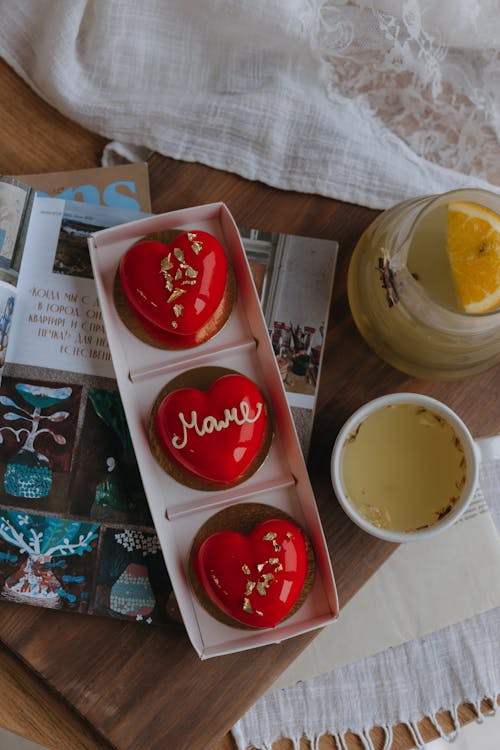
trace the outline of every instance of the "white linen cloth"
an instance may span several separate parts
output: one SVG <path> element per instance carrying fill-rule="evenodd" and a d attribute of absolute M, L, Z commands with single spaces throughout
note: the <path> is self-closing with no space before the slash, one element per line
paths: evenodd
<path fill-rule="evenodd" d="M 500 0 L 285 0 L 20 0 L 0 0 L 0 54 L 41 96 L 67 116 L 114 141 L 104 157 L 144 155 L 144 147 L 185 161 L 197 161 L 281 188 L 324 195 L 381 209 L 407 197 L 467 186 L 500 185 Z M 500 688 L 499 646 L 500 612 L 496 610 L 427 637 L 263 698 L 233 728 L 241 749 L 250 741 L 263 748 L 281 734 L 297 740 L 303 732 L 314 741 L 325 730 L 335 735 L 341 748 L 345 730 L 358 731 L 369 749 L 368 726 L 405 721 L 411 723 L 444 707 L 453 710 L 461 702 L 496 696 Z M 493 510 L 500 469 L 483 467 L 483 488 Z"/>
<path fill-rule="evenodd" d="M 489 182 L 500 185 L 499 0 L 372 0 L 146 0 L 0 0 L 0 54 L 40 95 L 72 119 L 120 143 L 152 149 L 181 160 L 197 161 L 286 189 L 317 193 L 374 207 L 385 207 L 406 197 Z"/>
<path fill-rule="evenodd" d="M 301 736 L 308 738 L 315 750 L 320 737 L 325 734 L 334 735 L 339 750 L 345 750 L 345 733 L 350 730 L 359 736 L 367 750 L 373 750 L 369 730 L 375 726 L 385 727 L 386 750 L 390 749 L 393 725 L 406 723 L 418 748 L 426 746 L 416 724 L 425 716 L 431 717 L 442 737 L 452 740 L 456 733 L 443 733 L 435 714 L 442 710 L 449 711 L 455 720 L 458 707 L 465 702 L 474 704 L 479 717 L 479 703 L 484 697 L 491 701 L 492 711 L 496 711 L 500 685 L 500 607 L 454 625 L 319 676 L 262 696 L 232 729 L 239 750 L 252 746 L 262 750 L 271 750 L 272 743 L 281 737 L 290 738 L 298 750 Z M 492 516 L 500 532 L 500 461 L 487 461 L 481 467 L 480 482 Z"/>

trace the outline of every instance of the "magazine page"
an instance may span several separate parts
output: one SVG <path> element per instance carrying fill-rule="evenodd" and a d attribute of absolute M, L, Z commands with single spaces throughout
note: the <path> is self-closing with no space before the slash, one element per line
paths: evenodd
<path fill-rule="evenodd" d="M 500 580 L 497 572 L 500 566 L 500 549 L 498 533 L 480 488 L 463 517 L 456 523 L 437 537 L 400 545 L 343 609 L 339 621 L 323 630 L 281 675 L 270 690 L 282 688 L 351 663 L 465 620 L 478 614 L 500 606 Z"/>
<path fill-rule="evenodd" d="M 18 304 L 12 326 L 6 367 L 0 390 L 0 598 L 71 611 L 129 619 L 149 624 L 166 622 L 175 611 L 169 580 L 150 516 L 115 380 L 92 278 L 86 239 L 89 232 L 140 217 L 137 213 L 46 198 L 35 198 L 18 285 Z"/>

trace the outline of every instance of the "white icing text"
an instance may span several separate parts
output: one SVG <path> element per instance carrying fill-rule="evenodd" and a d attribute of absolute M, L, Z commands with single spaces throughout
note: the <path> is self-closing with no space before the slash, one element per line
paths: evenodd
<path fill-rule="evenodd" d="M 188 439 L 188 430 L 194 430 L 197 435 L 201 437 L 210 434 L 215 431 L 219 432 L 228 428 L 232 422 L 240 426 L 246 423 L 255 423 L 261 415 L 263 407 L 262 402 L 257 402 L 255 409 L 255 416 L 250 417 L 250 408 L 247 402 L 241 401 L 239 405 L 239 415 L 238 407 L 224 408 L 224 418 L 219 420 L 212 416 L 206 416 L 202 421 L 200 426 L 197 412 L 193 410 L 189 422 L 181 411 L 178 416 L 183 428 L 182 438 L 175 434 L 172 439 L 172 446 L 178 450 L 182 449 L 186 446 Z"/>

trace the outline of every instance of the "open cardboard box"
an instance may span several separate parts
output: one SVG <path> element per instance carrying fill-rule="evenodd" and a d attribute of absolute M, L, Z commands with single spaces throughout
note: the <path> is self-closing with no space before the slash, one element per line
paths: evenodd
<path fill-rule="evenodd" d="M 235 222 L 224 204 L 215 203 L 154 216 L 94 233 L 88 240 L 97 289 L 117 379 L 151 513 L 187 632 L 200 658 L 206 658 L 278 642 L 302 633 L 325 626 L 338 616 L 338 602 L 330 560 L 313 493 L 253 280 Z M 188 563 L 191 544 L 200 526 L 216 512 L 230 505 L 243 502 L 257 502 L 271 505 L 289 514 L 305 530 L 313 545 L 316 561 L 316 573 L 311 590 L 299 610 L 273 628 L 262 630 L 244 630 L 222 624 L 205 611 L 191 591 L 188 576 Z M 162 468 L 151 451 L 147 435 L 148 420 L 155 397 L 168 382 L 186 370 L 207 365 L 216 365 L 238 371 L 256 382 L 268 401 L 273 419 L 274 437 L 268 457 L 256 473 L 240 485 L 220 492 L 194 490 L 179 483 Z M 237 284 L 237 302 L 226 325 L 214 338 L 195 348 L 183 351 L 164 350 L 144 343 L 131 333 L 118 314 L 114 301 L 115 278 L 121 257 L 130 246 L 146 235 L 171 229 L 209 232 L 220 241 L 234 270 Z"/>

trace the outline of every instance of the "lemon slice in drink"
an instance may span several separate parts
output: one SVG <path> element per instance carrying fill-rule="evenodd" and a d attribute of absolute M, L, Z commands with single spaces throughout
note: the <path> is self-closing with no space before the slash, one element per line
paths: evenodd
<path fill-rule="evenodd" d="M 453 202 L 448 204 L 446 237 L 447 243 L 447 251 L 458 301 L 463 310 L 468 313 L 483 313 L 491 310 L 500 305 L 500 216 L 489 209 L 473 203 L 463 202 Z"/>

